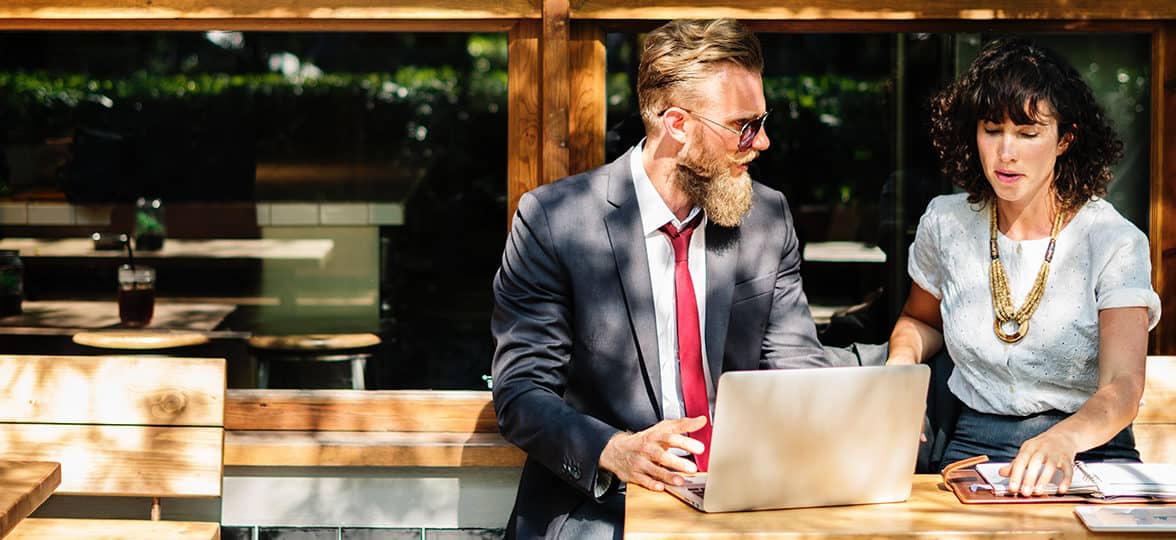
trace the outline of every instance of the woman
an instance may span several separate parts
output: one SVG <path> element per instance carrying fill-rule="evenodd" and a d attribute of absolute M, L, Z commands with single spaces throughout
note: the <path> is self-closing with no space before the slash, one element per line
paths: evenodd
<path fill-rule="evenodd" d="M 1059 492 L 1069 489 L 1074 460 L 1139 460 L 1130 428 L 1144 387 L 1147 333 L 1160 319 L 1159 298 L 1151 287 L 1148 239 L 1102 198 L 1122 146 L 1080 74 L 1054 53 L 1018 39 L 987 44 L 966 73 L 933 100 L 932 139 L 944 173 L 966 193 L 936 197 L 922 216 L 908 262 L 913 288 L 890 337 L 889 365 L 922 362 L 945 346 L 956 366 L 947 386 L 964 406 L 944 454 L 944 463 L 980 454 L 1012 463 L 1001 471 L 1010 477 L 1010 488 L 1024 495 L 1041 494 L 1060 470 Z"/>

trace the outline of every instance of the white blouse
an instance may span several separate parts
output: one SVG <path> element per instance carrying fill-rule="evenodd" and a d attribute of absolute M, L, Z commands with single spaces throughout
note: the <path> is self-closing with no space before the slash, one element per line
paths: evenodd
<path fill-rule="evenodd" d="M 984 413 L 1023 416 L 1054 409 L 1072 414 L 1097 390 L 1099 336 L 1098 313 L 1101 309 L 1138 306 L 1148 308 L 1149 331 L 1160 319 L 1160 302 L 1150 283 L 1151 270 L 1147 237 L 1104 200 L 1096 199 L 1084 205 L 1059 234 L 1044 293 L 1023 340 L 1011 344 L 1001 341 L 993 331 L 994 316 L 989 279 L 989 214 L 986 207 L 967 203 L 965 193 L 935 197 L 921 218 L 907 265 L 912 280 L 939 300 L 945 345 L 956 366 L 948 382 L 949 389 L 969 407 Z M 1006 270 L 1014 308 L 1020 308 L 1040 269 L 1049 238 L 1014 242 L 998 232 L 999 257 Z"/>

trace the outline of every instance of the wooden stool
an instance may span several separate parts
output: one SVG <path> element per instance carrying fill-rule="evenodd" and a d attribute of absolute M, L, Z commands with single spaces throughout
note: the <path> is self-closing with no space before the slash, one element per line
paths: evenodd
<path fill-rule="evenodd" d="M 371 357 L 375 347 L 381 344 L 381 339 L 375 334 L 363 333 L 359 334 L 328 334 L 270 335 L 253 336 L 247 341 L 258 363 L 258 388 L 269 388 L 272 361 L 297 362 L 350 362 L 351 374 L 351 388 L 356 389 L 365 389 L 364 372 L 367 360 Z"/>
<path fill-rule="evenodd" d="M 72 341 L 77 344 L 96 348 L 129 350 L 138 351 L 164 349 L 200 345 L 210 342 L 209 338 L 203 334 L 191 331 L 169 330 L 111 330 L 107 331 L 85 331 L 77 333 L 72 337 Z"/>

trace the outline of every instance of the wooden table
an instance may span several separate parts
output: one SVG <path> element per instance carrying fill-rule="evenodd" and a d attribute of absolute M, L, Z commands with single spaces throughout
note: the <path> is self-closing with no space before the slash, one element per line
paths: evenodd
<path fill-rule="evenodd" d="M 61 482 L 61 467 L 59 463 L 53 462 L 25 461 L 0 461 L 0 516 L 0 537 L 7 535 L 18 523 L 30 514 L 47 499 Z"/>
<path fill-rule="evenodd" d="M 1088 530 L 1073 513 L 1074 504 L 1019 504 L 963 505 L 950 493 L 939 488 L 942 479 L 937 475 L 916 475 L 911 498 L 903 503 L 766 511 L 708 514 L 697 511 L 667 493 L 654 492 L 633 485 L 629 486 L 626 501 L 625 538 L 642 540 L 691 538 L 696 539 L 757 539 L 869 538 L 874 539 L 950 538 L 954 540 L 1004 538 L 1015 539 L 1109 539 L 1176 538 L 1176 534 L 1166 535 L 1131 533 L 1094 533 Z"/>
<path fill-rule="evenodd" d="M 168 238 L 160 251 L 135 251 L 136 259 L 147 261 L 170 258 L 215 259 L 254 259 L 312 261 L 322 265 L 333 251 L 334 241 L 330 239 L 223 239 L 197 240 Z M 40 239 L 36 238 L 0 238 L 0 249 L 18 249 L 22 258 L 76 258 L 123 259 L 126 253 L 121 250 L 95 250 L 92 239 L 86 238 Z"/>
<path fill-rule="evenodd" d="M 70 329 L 71 333 L 81 329 L 115 328 L 120 324 L 118 304 L 113 297 L 105 301 L 56 300 L 28 301 L 23 302 L 23 313 L 0 318 L 0 327 L 37 327 Z M 210 331 L 217 327 L 237 307 L 232 304 L 173 302 L 163 299 L 156 299 L 154 307 L 154 314 L 148 328 L 155 329 Z"/>

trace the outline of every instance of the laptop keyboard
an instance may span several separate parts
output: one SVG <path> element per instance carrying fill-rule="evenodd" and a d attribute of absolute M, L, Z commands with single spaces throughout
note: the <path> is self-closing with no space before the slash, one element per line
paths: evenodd
<path fill-rule="evenodd" d="M 705 484 L 701 485 L 690 485 L 685 487 L 691 493 L 700 497 L 702 497 L 705 491 Z"/>

